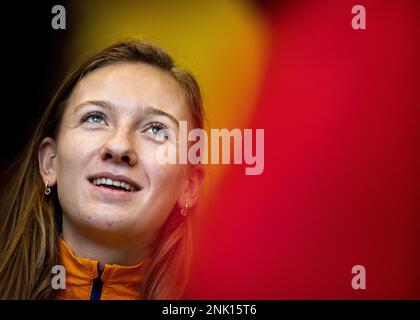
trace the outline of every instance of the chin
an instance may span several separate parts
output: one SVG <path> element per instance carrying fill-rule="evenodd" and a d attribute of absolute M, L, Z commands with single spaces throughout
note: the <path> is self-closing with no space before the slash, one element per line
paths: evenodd
<path fill-rule="evenodd" d="M 89 226 L 89 229 L 93 229 L 107 231 L 129 230 L 132 227 L 134 222 L 133 215 L 130 215 L 129 212 L 125 211 L 104 209 L 105 210 L 97 209 L 93 212 L 91 211 L 85 214 L 80 218 L 84 221 L 84 224 Z"/>

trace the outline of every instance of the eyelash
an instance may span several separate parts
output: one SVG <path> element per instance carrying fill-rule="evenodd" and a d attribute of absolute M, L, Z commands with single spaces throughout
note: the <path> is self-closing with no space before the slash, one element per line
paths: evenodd
<path fill-rule="evenodd" d="M 82 118 L 82 122 L 88 122 L 88 119 L 92 117 L 92 116 L 96 116 L 101 117 L 104 122 L 106 118 L 105 115 L 99 112 L 91 112 L 87 114 Z M 99 124 L 96 122 L 91 122 L 89 123 L 94 123 Z"/>
<path fill-rule="evenodd" d="M 167 130 L 166 126 L 159 122 L 153 122 L 149 124 L 145 130 L 145 132 L 153 128 L 157 128 L 164 132 L 165 136 L 164 139 L 166 142 L 169 138 L 168 130 Z M 159 134 L 160 133 L 156 134 L 152 133 L 153 135 L 157 137 Z"/>
<path fill-rule="evenodd" d="M 165 135 L 164 139 L 165 141 L 169 140 L 169 134 L 166 126 L 159 122 L 153 122 L 149 124 L 145 130 L 146 133 L 149 129 L 157 128 L 161 130 L 164 131 Z M 105 121 L 106 124 L 105 118 L 106 119 L 105 115 L 99 112 L 91 112 L 87 114 L 82 118 L 82 122 L 88 122 L 89 118 L 96 116 L 101 117 L 103 121 Z M 95 124 L 99 124 L 100 123 L 94 122 L 90 122 L 91 123 Z M 159 132 L 158 134 L 151 133 L 155 136 L 158 136 Z"/>

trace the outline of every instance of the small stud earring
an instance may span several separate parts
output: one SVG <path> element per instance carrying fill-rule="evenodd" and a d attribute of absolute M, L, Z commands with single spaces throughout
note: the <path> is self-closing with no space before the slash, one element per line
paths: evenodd
<path fill-rule="evenodd" d="M 180 213 L 184 216 L 186 216 L 188 212 L 187 210 L 188 208 L 188 204 L 186 201 L 185 206 L 185 207 L 181 209 Z"/>
<path fill-rule="evenodd" d="M 51 193 L 51 189 L 48 185 L 48 179 L 45 183 L 45 192 L 44 190 L 45 195 L 49 195 Z"/>

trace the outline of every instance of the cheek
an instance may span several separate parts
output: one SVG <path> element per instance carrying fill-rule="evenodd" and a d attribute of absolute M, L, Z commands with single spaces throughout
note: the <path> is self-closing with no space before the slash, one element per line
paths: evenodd
<path fill-rule="evenodd" d="M 84 192 L 83 183 L 86 183 L 86 168 L 88 168 L 89 163 L 95 156 L 98 152 L 97 148 L 101 144 L 93 138 L 73 133 L 67 133 L 62 135 L 58 141 L 57 158 L 56 166 L 57 178 L 57 190 L 60 204 L 64 212 L 69 215 L 80 219 L 79 215 L 82 211 L 82 204 L 89 203 Z"/>
<path fill-rule="evenodd" d="M 57 166 L 57 181 L 65 179 L 70 179 L 72 180 L 78 178 L 79 176 L 87 166 L 88 162 L 96 151 L 94 141 L 85 137 L 80 137 L 76 135 L 65 135 L 58 141 Z"/>
<path fill-rule="evenodd" d="M 156 158 L 154 152 L 144 152 L 142 155 L 141 162 L 148 179 L 150 191 L 149 196 L 153 201 L 157 201 L 155 205 L 168 206 L 174 206 L 184 188 L 187 174 L 187 165 L 175 164 L 161 164 Z"/>
<path fill-rule="evenodd" d="M 153 167 L 153 179 L 156 184 L 162 185 L 166 188 L 175 188 L 180 189 L 184 183 L 186 174 L 185 173 L 184 165 L 174 164 L 169 164 L 161 165 L 159 164 Z"/>
<path fill-rule="evenodd" d="M 141 154 L 141 161 L 150 180 L 152 186 L 164 186 L 165 189 L 169 189 L 175 187 L 179 189 L 181 184 L 183 184 L 186 176 L 187 165 L 162 163 L 158 161 L 157 152 L 159 146 L 151 146 L 147 149 L 143 148 L 143 152 Z M 172 145 L 168 147 L 171 149 L 170 152 L 176 152 L 176 147 Z"/>
<path fill-rule="evenodd" d="M 184 185 L 186 173 L 183 165 L 171 164 L 162 165 L 156 162 L 154 162 L 145 168 L 149 179 L 150 187 L 147 193 L 147 199 L 145 202 L 147 209 L 147 216 L 150 217 L 150 225 L 153 225 L 156 230 L 162 226 L 172 211 L 177 205 L 177 202 L 184 189 Z"/>

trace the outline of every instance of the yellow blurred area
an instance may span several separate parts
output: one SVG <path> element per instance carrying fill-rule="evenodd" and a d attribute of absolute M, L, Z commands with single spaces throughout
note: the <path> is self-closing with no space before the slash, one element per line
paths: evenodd
<path fill-rule="evenodd" d="M 268 33 L 263 18 L 255 7 L 249 1 L 194 1 L 190 0 L 170 1 L 94 1 L 72 1 L 67 11 L 73 15 L 73 21 L 77 21 L 77 25 L 69 26 L 74 31 L 70 46 L 69 59 L 74 59 L 89 52 L 100 49 L 114 41 L 134 37 L 140 37 L 153 42 L 167 49 L 174 58 L 176 63 L 192 72 L 196 77 L 202 90 L 207 118 L 210 128 L 247 128 L 256 108 L 255 103 L 265 65 L 268 39 Z M 205 193 L 208 197 L 229 165 L 207 165 Z"/>

